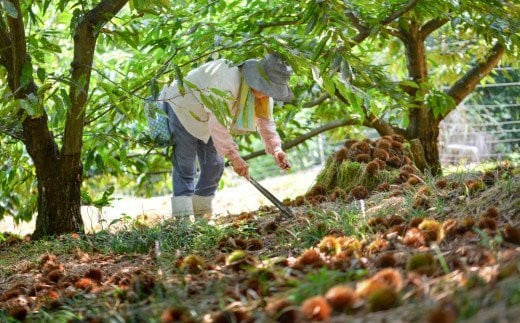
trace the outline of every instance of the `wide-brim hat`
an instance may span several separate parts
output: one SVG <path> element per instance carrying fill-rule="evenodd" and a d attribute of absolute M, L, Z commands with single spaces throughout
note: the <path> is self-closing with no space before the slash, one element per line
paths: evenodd
<path fill-rule="evenodd" d="M 259 91 L 276 100 L 281 101 L 288 102 L 294 99 L 294 96 L 288 85 L 292 71 L 291 67 L 285 64 L 282 58 L 279 54 L 269 54 L 261 60 L 251 59 L 245 61 L 242 66 L 242 71 L 245 82 L 252 88 Z"/>

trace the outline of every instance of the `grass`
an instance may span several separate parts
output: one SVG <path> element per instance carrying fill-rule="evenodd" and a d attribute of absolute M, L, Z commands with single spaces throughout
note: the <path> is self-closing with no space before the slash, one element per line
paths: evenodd
<path fill-rule="evenodd" d="M 432 210 L 412 208 L 418 188 L 406 189 L 404 194 L 385 203 L 391 192 L 376 193 L 366 200 L 367 218 L 363 216 L 359 202 L 327 204 L 302 209 L 302 215 L 289 221 L 279 220 L 271 213 L 257 212 L 253 218 L 241 221 L 230 221 L 215 224 L 202 220 L 193 223 L 173 220 L 149 227 L 143 225 L 136 221 L 123 221 L 121 231 L 108 230 L 75 238 L 69 235 L 0 248 L 0 280 L 14 273 L 17 263 L 22 259 L 35 264 L 42 253 L 49 252 L 56 254 L 61 262 L 70 261 L 77 249 L 84 251 L 109 255 L 127 255 L 129 265 L 124 269 L 149 271 L 156 279 L 153 291 L 142 290 L 131 285 L 126 289 L 113 284 L 111 288 L 95 294 L 80 292 L 62 301 L 62 305 L 58 310 L 42 307 L 28 316 L 27 322 L 77 322 L 100 318 L 108 322 L 158 322 L 162 311 L 170 307 L 185 306 L 197 321 L 217 310 L 226 310 L 233 304 L 238 304 L 260 315 L 268 298 L 282 296 L 298 304 L 315 295 L 324 295 L 329 288 L 344 283 L 354 286 L 356 281 L 366 278 L 382 268 L 374 266 L 376 259 L 384 253 L 372 252 L 352 255 L 353 263 L 344 270 L 333 270 L 334 266 L 307 267 L 303 270 L 288 267 L 287 257 L 298 257 L 305 249 L 317 247 L 322 238 L 332 232 L 363 240 L 368 247 L 378 236 L 367 224 L 368 219 L 375 217 L 386 217 L 398 212 L 409 220 L 414 217 L 432 217 L 438 220 L 446 216 L 455 217 L 468 214 L 476 218 L 492 202 L 510 203 L 506 207 L 502 203 L 499 208 L 506 220 L 514 209 L 509 196 L 517 191 L 518 183 L 509 178 L 499 179 L 487 194 L 479 192 L 463 205 L 456 200 L 457 193 L 450 197 L 434 187 L 435 178 L 426 177 L 425 181 L 431 190 Z M 457 282 L 452 282 L 460 318 L 470 318 L 487 306 L 480 296 L 473 295 L 477 288 L 482 295 L 491 292 L 503 298 L 510 306 L 520 303 L 520 281 L 507 284 L 507 290 L 496 290 L 489 284 L 457 289 Z M 216 249 L 220 241 L 226 237 L 263 239 L 264 248 L 247 253 L 262 261 L 241 271 L 219 264 L 217 258 L 230 252 Z M 478 241 L 468 239 L 467 244 L 490 250 L 498 260 L 505 247 L 499 233 L 492 235 L 476 229 Z M 178 259 L 188 254 L 201 255 L 211 267 L 200 274 L 188 275 L 178 269 Z M 442 242 L 432 248 L 447 279 L 455 277 L 449 253 L 456 253 L 454 246 Z M 109 274 L 120 274 L 119 266 L 127 266 L 126 261 L 110 263 Z M 272 234 L 265 234 L 259 229 L 274 221 L 280 221 Z M 256 282 L 263 295 L 255 295 L 244 286 L 251 281 Z M 413 251 L 398 240 L 392 241 L 406 254 Z M 0 322 L 16 322 L 0 310 Z M 160 245 L 161 254 L 155 260 L 152 256 L 156 244 Z M 397 263 L 396 268 L 405 276 L 405 268 Z M 362 265 L 354 259 L 361 257 L 369 265 Z M 140 267 L 141 258 L 150 262 Z M 409 303 L 422 300 L 411 296 Z M 498 202 L 493 194 L 498 193 L 502 199 Z M 103 269 L 102 264 L 106 256 L 96 264 Z M 453 210 L 446 214 L 445 206 Z M 434 294 L 420 296 L 426 299 Z M 466 178 L 461 175 L 459 179 L 463 182 Z M 436 284 L 434 278 L 428 282 Z M 79 266 L 89 267 L 88 263 Z"/>

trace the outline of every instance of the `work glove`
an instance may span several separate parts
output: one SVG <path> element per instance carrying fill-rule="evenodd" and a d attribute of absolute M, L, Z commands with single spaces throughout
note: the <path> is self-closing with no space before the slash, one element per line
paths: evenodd
<path fill-rule="evenodd" d="M 247 163 L 240 157 L 239 156 L 230 160 L 232 166 L 234 170 L 237 174 L 246 178 L 249 178 L 249 171 Z"/>
<path fill-rule="evenodd" d="M 288 161 L 286 153 L 284 151 L 278 150 L 280 151 L 276 151 L 273 155 L 275 160 L 277 164 L 281 170 L 288 170 L 291 166 L 290 162 Z"/>

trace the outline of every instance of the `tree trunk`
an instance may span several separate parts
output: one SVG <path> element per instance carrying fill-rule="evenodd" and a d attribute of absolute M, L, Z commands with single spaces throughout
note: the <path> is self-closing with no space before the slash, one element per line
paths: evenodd
<path fill-rule="evenodd" d="M 25 146 L 34 163 L 36 171 L 38 194 L 38 212 L 35 231 L 32 237 L 38 239 L 50 234 L 59 234 L 67 232 L 79 232 L 82 228 L 82 220 L 80 212 L 80 191 L 82 166 L 80 162 L 73 163 L 69 160 L 60 159 L 58 148 L 52 134 L 49 130 L 47 124 L 48 119 L 45 114 L 37 118 L 28 118 L 23 122 Z M 75 176 L 68 176 L 64 174 L 64 165 L 74 169 Z M 28 88 L 36 92 L 36 86 L 32 82 Z"/>
<path fill-rule="evenodd" d="M 64 163 L 59 163 L 54 167 L 47 167 L 37 170 L 38 178 L 38 190 L 39 194 L 38 201 L 38 215 L 36 223 L 36 228 L 33 234 L 33 239 L 38 239 L 50 233 L 57 235 L 70 232 L 80 232 L 83 228 L 83 224 L 80 209 L 81 164 L 75 167 L 77 175 L 75 178 L 66 177 L 62 175 L 61 166 Z"/>
<path fill-rule="evenodd" d="M 441 172 L 439 153 L 437 142 L 439 134 L 439 122 L 434 116 L 431 110 L 427 107 L 425 103 L 423 90 L 420 86 L 428 80 L 426 53 L 423 36 L 418 25 L 413 23 L 400 30 L 406 51 L 407 65 L 409 76 L 419 87 L 406 87 L 405 91 L 409 94 L 411 102 L 414 106 L 410 111 L 410 122 L 405 133 L 405 138 L 410 141 L 416 139 L 420 140 L 424 153 L 424 160 L 428 164 L 421 167 L 422 162 L 418 160 L 417 163 L 421 171 L 428 171 L 435 176 Z"/>

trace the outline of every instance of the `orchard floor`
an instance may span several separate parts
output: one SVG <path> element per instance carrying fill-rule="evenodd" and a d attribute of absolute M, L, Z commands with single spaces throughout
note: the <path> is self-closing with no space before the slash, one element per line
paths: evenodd
<path fill-rule="evenodd" d="M 82 207 L 82 214 L 86 232 L 98 231 L 125 217 L 129 220 L 138 218 L 147 223 L 155 223 L 170 218 L 171 210 L 171 195 L 148 198 L 144 198 L 133 196 L 116 196 L 111 206 L 100 209 L 87 206 Z M 269 201 L 249 183 L 243 179 L 233 174 L 231 169 L 227 168 L 224 177 L 228 187 L 218 191 L 213 203 L 214 212 L 217 217 L 222 215 L 235 214 L 257 210 L 261 205 L 270 205 Z M 280 175 L 265 179 L 259 182 L 279 199 L 292 198 L 305 193 L 312 185 L 316 176 L 322 166 L 315 166 L 306 170 Z M 0 232 L 7 232 L 24 235 L 34 232 L 35 220 L 17 225 L 9 218 L 5 218 L 0 223 Z"/>
<path fill-rule="evenodd" d="M 12 236 L 0 244 L 0 322 L 15 322 L 14 318 L 28 322 L 292 322 L 429 322 L 517 322 L 520 314 L 520 167 L 501 166 L 483 173 L 465 172 L 438 178 L 410 176 L 420 181 L 392 182 L 388 190 L 373 191 L 363 200 L 355 200 L 353 194 L 341 197 L 308 195 L 305 201 L 292 200 L 293 217 L 284 216 L 272 207 L 255 207 L 263 202 L 250 186 L 235 187 L 228 198 L 229 204 L 219 204 L 231 214 L 224 212 L 211 223 L 201 218 L 193 222 L 169 218 L 159 225 L 148 227 L 135 221 L 116 233 L 69 234 L 46 240 L 33 241 Z M 262 182 L 281 199 L 307 191 L 312 184 L 317 170 L 299 175 L 301 182 L 290 176 L 285 183 Z M 147 214 L 147 220 L 161 217 L 136 200 L 129 199 L 114 207 L 123 207 L 130 218 Z M 152 201 L 152 208 L 168 210 L 168 197 Z M 238 201 L 254 210 L 250 212 L 231 211 Z M 220 200 L 227 196 L 222 190 Z M 300 191 L 288 191 L 287 186 Z"/>

